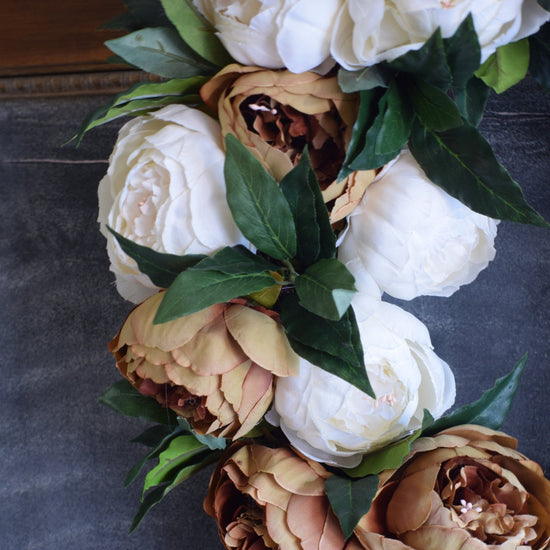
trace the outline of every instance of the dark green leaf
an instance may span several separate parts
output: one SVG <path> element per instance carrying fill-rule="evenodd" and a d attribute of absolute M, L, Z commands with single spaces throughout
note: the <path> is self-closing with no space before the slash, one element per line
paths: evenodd
<path fill-rule="evenodd" d="M 179 256 L 157 252 L 151 249 L 137 244 L 127 239 L 109 227 L 107 228 L 116 238 L 123 251 L 129 256 L 137 262 L 139 271 L 147 275 L 156 286 L 163 288 L 168 288 L 180 273 L 197 264 L 207 256 L 201 255 L 189 255 Z"/>
<path fill-rule="evenodd" d="M 299 305 L 297 295 L 286 295 L 281 300 L 281 321 L 285 329 L 290 343 L 295 352 L 313 364 L 345 380 L 370 396 L 374 398 L 374 393 L 370 385 L 364 364 L 363 353 L 356 320 L 353 309 L 349 308 L 339 321 L 331 321 L 322 318 L 308 311 Z"/>
<path fill-rule="evenodd" d="M 194 435 L 180 435 L 170 441 L 169 446 L 158 454 L 159 464 L 149 471 L 145 479 L 143 490 L 143 494 L 149 489 L 166 481 L 172 475 L 171 479 L 173 479 L 174 470 L 192 464 L 195 457 L 206 450 L 205 445 L 196 439 Z"/>
<path fill-rule="evenodd" d="M 455 102 L 462 116 L 473 126 L 477 127 L 481 121 L 487 102 L 489 95 L 490 88 L 485 85 L 483 81 L 474 76 L 467 82 L 466 87 L 455 89 Z"/>
<path fill-rule="evenodd" d="M 331 475 L 325 482 L 325 490 L 333 510 L 338 519 L 344 535 L 345 540 L 350 537 L 359 521 L 370 509 L 374 497 L 378 488 L 378 477 L 373 475 L 354 480 L 336 475 Z"/>
<path fill-rule="evenodd" d="M 227 200 L 234 219 L 244 236 L 261 251 L 275 259 L 282 260 L 294 258 L 296 251 L 296 231 L 292 214 L 288 203 L 273 177 L 269 175 L 261 164 L 234 135 L 228 134 L 225 139 L 226 149 L 226 157 L 224 170 L 227 190 Z"/>
<path fill-rule="evenodd" d="M 224 450 L 227 446 L 228 440 L 222 437 L 215 437 L 211 435 L 201 435 L 196 433 L 186 419 L 182 417 L 179 417 L 178 420 L 179 425 L 194 436 L 196 439 L 205 445 L 211 450 Z"/>
<path fill-rule="evenodd" d="M 221 43 L 215 35 L 215 30 L 209 23 L 197 10 L 189 0 L 160 0 L 166 14 L 177 30 L 185 42 L 197 53 L 203 58 L 216 65 L 222 67 L 234 62 Z"/>
<path fill-rule="evenodd" d="M 445 46 L 440 29 L 437 29 L 427 42 L 418 50 L 410 51 L 389 63 L 385 64 L 391 70 L 413 74 L 417 78 L 425 81 L 443 90 L 447 89 L 451 86 L 452 80 L 451 71 L 447 62 L 446 55 Z"/>
<path fill-rule="evenodd" d="M 307 267 L 320 258 L 330 258 L 334 256 L 336 239 L 330 223 L 327 209 L 323 199 L 318 180 L 313 170 L 307 148 L 303 152 L 298 163 L 281 181 L 279 186 L 289 204 L 295 224 L 297 239 L 297 247 L 296 258 L 302 265 Z"/>
<path fill-rule="evenodd" d="M 123 0 L 128 10 L 139 22 L 141 28 L 146 27 L 159 27 L 170 26 L 170 23 L 164 12 L 160 7 L 159 0 Z"/>
<path fill-rule="evenodd" d="M 117 16 L 99 27 L 99 30 L 125 30 L 128 32 L 132 32 L 142 27 L 140 23 L 131 13 L 127 12 Z"/>
<path fill-rule="evenodd" d="M 210 75 L 216 72 L 215 66 L 199 59 L 193 50 L 186 45 L 174 29 L 162 27 L 142 29 L 116 39 L 105 41 L 106 46 L 129 63 L 147 72 L 167 78 L 187 78 L 200 75 Z"/>
<path fill-rule="evenodd" d="M 463 88 L 479 67 L 481 58 L 481 49 L 471 13 L 470 12 L 452 37 L 443 40 L 445 48 L 447 61 L 452 77 L 452 86 L 459 88 Z"/>
<path fill-rule="evenodd" d="M 155 425 L 150 427 L 145 430 L 139 435 L 132 439 L 131 442 L 138 443 L 142 444 L 149 447 L 155 447 L 165 438 L 173 434 L 173 429 L 166 425 Z M 179 423 L 179 417 L 178 420 Z"/>
<path fill-rule="evenodd" d="M 164 485 L 155 488 L 148 493 L 142 501 L 137 513 L 136 513 L 129 531 L 130 534 L 136 529 L 144 517 L 152 507 L 159 503 L 163 499 L 165 495 L 168 491 L 168 485 Z"/>
<path fill-rule="evenodd" d="M 101 403 L 126 416 L 137 417 L 147 421 L 163 424 L 173 425 L 176 424 L 176 414 L 169 409 L 162 407 L 154 398 L 141 395 L 127 380 L 120 380 L 112 385 L 99 399 Z"/>
<path fill-rule="evenodd" d="M 84 120 L 76 136 L 72 137 L 79 143 L 86 132 L 95 127 L 124 116 L 137 115 L 160 108 L 171 103 L 184 103 L 199 100 L 198 91 L 207 79 L 203 77 L 194 77 L 186 79 L 174 79 L 164 82 L 153 83 L 149 82 L 137 83 L 127 90 L 115 96 L 108 104 L 97 109 L 89 114 Z"/>
<path fill-rule="evenodd" d="M 541 27 L 538 33 L 529 37 L 530 55 L 529 71 L 532 77 L 545 89 L 550 90 L 550 23 L 547 23 Z"/>
<path fill-rule="evenodd" d="M 369 67 L 356 71 L 350 71 L 340 68 L 338 74 L 338 83 L 343 92 L 350 93 L 367 90 L 378 87 L 387 87 L 391 79 L 390 71 L 380 65 Z"/>
<path fill-rule="evenodd" d="M 180 435 L 182 431 L 178 426 L 174 430 L 170 430 L 164 437 L 160 438 L 160 434 L 156 434 L 156 442 L 151 451 L 147 454 L 131 468 L 126 477 L 124 483 L 125 487 L 129 486 L 138 476 L 147 462 L 149 460 L 158 456 L 168 445 L 172 439 Z M 142 442 L 141 439 L 147 431 L 131 441 L 134 442 Z M 160 427 L 155 425 L 152 429 Z"/>
<path fill-rule="evenodd" d="M 424 125 L 434 131 L 439 132 L 449 130 L 462 125 L 463 121 L 459 111 L 455 104 L 446 93 L 434 86 L 420 80 L 414 80 L 409 87 L 409 92 L 416 115 Z"/>
<path fill-rule="evenodd" d="M 440 431 L 462 424 L 478 424 L 495 430 L 499 429 L 504 422 L 509 411 L 527 360 L 526 353 L 509 374 L 501 378 L 497 379 L 493 388 L 485 392 L 480 399 L 453 412 L 439 419 L 429 426 L 421 435 L 427 436 L 432 435 Z"/>
<path fill-rule="evenodd" d="M 354 277 L 342 263 L 335 259 L 323 259 L 312 265 L 301 275 L 296 278 L 295 285 L 300 305 L 312 313 L 330 320 L 338 321 L 347 310 L 356 291 Z"/>
<path fill-rule="evenodd" d="M 408 139 L 414 115 L 408 103 L 403 97 L 398 85 L 395 80 L 381 97 L 379 90 L 371 90 L 360 93 L 361 97 L 358 118 L 354 126 L 351 141 L 338 180 L 342 179 L 355 170 L 367 170 L 377 168 L 385 164 L 397 156 Z"/>
<path fill-rule="evenodd" d="M 199 270 L 218 271 L 230 275 L 242 274 L 263 273 L 270 271 L 276 271 L 280 268 L 255 254 L 245 247 L 241 245 L 237 245 L 233 247 L 225 247 L 217 252 L 211 257 L 206 257 L 194 266 L 194 270 Z"/>
<path fill-rule="evenodd" d="M 166 292 L 153 322 L 155 324 L 161 324 L 204 309 L 214 304 L 224 302 L 262 290 L 271 286 L 277 282 L 267 273 L 235 274 L 227 274 L 220 271 L 198 270 L 192 268 L 180 274 Z"/>
<path fill-rule="evenodd" d="M 445 132 L 435 133 L 417 121 L 414 123 L 409 145 L 412 153 L 430 180 L 475 211 L 497 219 L 503 219 L 546 227 L 550 227 L 542 217 L 526 202 L 520 187 L 510 176 L 503 166 L 499 164 L 489 144 L 474 127 L 467 124 Z"/>
<path fill-rule="evenodd" d="M 528 39 L 524 39 L 517 42 L 511 43 L 497 48 L 496 52 L 487 59 L 475 73 L 477 77 L 484 81 L 486 85 L 492 88 L 499 94 L 503 92 L 520 81 L 526 76 L 529 65 L 529 43 Z"/>
<path fill-rule="evenodd" d="M 550 11 L 550 0 L 537 0 L 540 6 L 544 8 L 545 10 Z"/>

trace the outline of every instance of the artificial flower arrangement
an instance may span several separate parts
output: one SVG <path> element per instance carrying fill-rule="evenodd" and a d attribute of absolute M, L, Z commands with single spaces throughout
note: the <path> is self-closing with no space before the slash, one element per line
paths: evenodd
<path fill-rule="evenodd" d="M 134 481 L 150 459 L 157 464 L 145 476 L 142 502 L 132 525 L 134 530 L 150 508 L 197 471 L 216 463 L 203 508 L 215 519 L 225 548 L 407 550 L 548 548 L 550 544 L 550 484 L 538 466 L 515 450 L 516 440 L 498 430 L 507 413 L 526 359 L 522 360 L 477 401 L 444 416 L 455 400 L 455 381 L 450 367 L 433 351 L 427 328 L 411 314 L 381 299 L 383 293 L 406 301 L 421 295 L 448 296 L 477 277 L 493 258 L 498 219 L 549 227 L 546 221 L 532 208 L 478 130 L 490 87 L 500 93 L 530 73 L 544 87 L 550 88 L 549 0 L 408 1 L 313 0 L 124 0 L 129 11 L 108 25 L 129 33 L 107 43 L 118 59 L 161 78 L 136 85 L 87 117 L 77 137 L 98 125 L 125 115 L 134 117 L 121 128 L 106 174 L 99 186 L 99 220 L 120 295 L 137 304 L 109 346 L 124 379 L 112 386 L 100 399 L 116 411 L 156 423 L 135 439 L 151 449 L 129 472 L 126 483 Z"/>

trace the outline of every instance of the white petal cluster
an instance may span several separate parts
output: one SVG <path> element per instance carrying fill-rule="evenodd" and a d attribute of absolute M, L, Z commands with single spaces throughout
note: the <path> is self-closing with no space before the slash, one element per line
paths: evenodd
<path fill-rule="evenodd" d="M 301 73 L 313 69 L 326 62 L 330 56 L 330 38 L 335 17 L 342 4 L 340 0 L 193 0 L 196 6 L 216 28 L 220 39 L 231 55 L 241 64 L 276 69 L 285 67 L 295 73 Z M 328 60 L 328 64 L 332 65 L 333 61 Z"/>
<path fill-rule="evenodd" d="M 281 428 L 293 446 L 310 458 L 340 467 L 353 467 L 359 464 L 363 455 L 415 430 L 421 426 L 424 408 L 437 418 L 454 403 L 455 395 L 455 381 L 449 366 L 433 352 L 427 329 L 418 319 L 396 306 L 381 301 L 374 313 L 358 322 L 366 369 L 377 399 L 370 397 L 345 381 L 301 358 L 299 376 L 278 380 L 275 393 L 274 408 L 268 414 L 267 419 Z"/>
<path fill-rule="evenodd" d="M 550 13 L 543 9 L 535 0 L 344 0 L 332 33 L 331 53 L 338 63 L 348 70 L 355 70 L 384 61 L 390 61 L 410 51 L 419 49 L 439 27 L 444 38 L 452 36 L 465 18 L 471 12 L 481 47 L 481 62 L 485 61 L 497 48 L 535 33 L 542 24 L 550 19 Z"/>
<path fill-rule="evenodd" d="M 365 271 L 375 280 L 381 290 L 396 298 L 409 300 L 421 295 L 450 296 L 462 285 L 472 282 L 495 256 L 494 240 L 497 232 L 497 221 L 474 212 L 427 179 L 424 173 L 408 150 L 404 150 L 395 162 L 382 173 L 380 178 L 369 186 L 360 205 L 354 210 L 349 219 L 349 229 L 339 248 L 338 256 L 357 279 L 363 279 Z"/>
<path fill-rule="evenodd" d="M 132 241 L 160 252 L 179 255 L 188 254 L 211 254 L 220 248 L 246 242 L 234 222 L 226 200 L 223 169 L 225 156 L 222 146 L 221 132 L 218 123 L 200 111 L 181 105 L 171 105 L 146 116 L 135 118 L 122 127 L 110 159 L 108 171 L 98 186 L 100 230 L 107 239 L 107 249 L 119 292 L 123 298 L 138 303 L 159 290 L 146 275 L 140 273 L 135 262 L 123 252 L 112 234 L 106 229 L 106 225 Z"/>

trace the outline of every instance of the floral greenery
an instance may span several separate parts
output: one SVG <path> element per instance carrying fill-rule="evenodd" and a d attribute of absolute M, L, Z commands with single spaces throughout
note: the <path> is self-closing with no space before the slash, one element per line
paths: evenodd
<path fill-rule="evenodd" d="M 307 150 L 292 171 L 279 183 L 233 134 L 225 138 L 225 178 L 229 208 L 237 226 L 256 251 L 238 245 L 221 249 L 212 256 L 163 254 L 133 242 L 109 227 L 123 251 L 136 261 L 140 271 L 166 292 L 153 323 L 160 325 L 217 303 L 243 297 L 277 311 L 292 348 L 299 355 L 374 397 L 366 372 L 357 322 L 350 304 L 356 290 L 352 274 L 336 257 L 336 239 Z M 338 80 L 342 91 L 359 94 L 358 114 L 338 180 L 356 171 L 382 168 L 407 146 L 430 180 L 473 210 L 489 217 L 548 227 L 548 223 L 526 202 L 520 187 L 497 160 L 489 144 L 477 129 L 491 88 L 499 94 L 523 78 L 528 70 L 541 85 L 550 88 L 550 25 L 544 25 L 537 35 L 501 47 L 480 66 L 481 50 L 471 14 L 450 38 L 443 38 L 438 29 L 423 46 L 392 61 L 356 71 L 338 70 Z M 125 0 L 129 12 L 107 25 L 128 30 L 129 34 L 106 43 L 121 61 L 169 80 L 136 85 L 87 117 L 75 138 L 78 143 L 90 129 L 120 117 L 142 115 L 173 103 L 204 107 L 198 90 L 222 66 L 233 62 L 210 26 L 188 0 Z M 144 397 L 127 381 L 118 382 L 102 396 L 101 401 L 119 413 L 158 423 L 133 440 L 152 449 L 129 472 L 125 484 L 133 483 L 149 460 L 159 460 L 145 478 L 141 504 L 130 530 L 135 529 L 150 508 L 191 475 L 220 459 L 227 440 L 196 434 L 188 423 L 150 397 Z M 367 513 L 378 486 L 378 473 L 399 467 L 416 439 L 459 424 L 474 423 L 495 429 L 504 422 L 526 361 L 524 356 L 509 375 L 502 378 L 477 401 L 435 421 L 426 410 L 422 428 L 387 447 L 366 455 L 357 468 L 337 470 L 325 481 L 325 490 L 346 538 L 350 537 L 360 519 Z M 269 427 L 247 436 L 263 442 L 282 441 L 282 435 Z M 539 0 L 540 5 L 550 10 L 549 2 Z M 266 304 L 258 296 L 270 295 Z"/>

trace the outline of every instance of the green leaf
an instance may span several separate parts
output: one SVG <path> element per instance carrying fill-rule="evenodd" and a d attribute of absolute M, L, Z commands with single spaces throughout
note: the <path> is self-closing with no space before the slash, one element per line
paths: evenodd
<path fill-rule="evenodd" d="M 463 121 L 459 111 L 455 104 L 446 93 L 442 91 L 438 88 L 421 80 L 416 79 L 410 84 L 409 91 L 416 115 L 424 125 L 434 131 L 439 132 L 449 130 L 462 125 Z"/>
<path fill-rule="evenodd" d="M 527 360 L 527 354 L 525 354 L 509 374 L 501 378 L 497 379 L 493 388 L 485 392 L 482 397 L 473 403 L 462 407 L 436 421 L 423 431 L 422 435 L 427 436 L 435 434 L 443 430 L 462 424 L 478 424 L 494 430 L 499 429 L 504 422 L 509 411 L 520 381 L 521 376 Z"/>
<path fill-rule="evenodd" d="M 487 102 L 489 96 L 490 88 L 485 85 L 483 81 L 474 76 L 466 83 L 465 87 L 455 89 L 455 102 L 462 116 L 473 126 L 477 127 L 481 121 Z"/>
<path fill-rule="evenodd" d="M 126 12 L 115 17 L 106 23 L 102 24 L 98 29 L 101 30 L 125 30 L 129 32 L 132 32 L 142 27 L 139 22 L 130 12 Z"/>
<path fill-rule="evenodd" d="M 224 171 L 227 191 L 227 200 L 235 222 L 245 237 L 261 251 L 275 259 L 282 260 L 294 258 L 296 251 L 296 231 L 292 214 L 288 203 L 273 177 L 269 175 L 261 164 L 234 135 L 228 134 L 225 139 L 226 155 Z"/>
<path fill-rule="evenodd" d="M 146 71 L 167 78 L 187 78 L 200 75 L 213 75 L 216 71 L 215 66 L 199 58 L 183 41 L 174 29 L 162 27 L 142 29 L 115 39 L 106 41 L 105 44 L 109 49 L 129 63 Z"/>
<path fill-rule="evenodd" d="M 364 92 L 360 92 L 360 106 L 357 120 L 353 128 L 351 141 L 341 171 L 337 179 L 341 180 L 352 172 L 358 170 L 367 170 L 377 168 L 385 164 L 397 156 L 408 139 L 414 115 L 408 103 L 403 97 L 396 81 L 380 96 L 380 90 L 371 90 Z"/>
<path fill-rule="evenodd" d="M 544 8 L 545 10 L 550 11 L 550 0 L 537 0 L 540 6 Z"/>
<path fill-rule="evenodd" d="M 497 219 L 503 219 L 545 227 L 550 227 L 544 219 L 526 202 L 520 187 L 510 176 L 503 166 L 499 164 L 489 144 L 474 127 L 467 124 L 439 134 L 430 130 L 417 121 L 413 125 L 409 146 L 412 153 L 430 180 L 475 211 Z"/>
<path fill-rule="evenodd" d="M 147 27 L 160 27 L 169 26 L 170 24 L 166 15 L 160 7 L 159 4 L 159 0 L 123 0 L 124 3 L 129 11 L 140 24 L 140 28 Z"/>
<path fill-rule="evenodd" d="M 156 457 L 166 448 L 170 441 L 181 434 L 182 430 L 177 426 L 174 430 L 171 430 L 161 438 L 159 431 L 155 435 L 155 439 L 151 451 L 147 454 L 130 469 L 124 481 L 124 486 L 127 487 L 135 480 L 140 473 L 147 462 L 149 460 Z M 150 438 L 150 434 L 147 430 L 142 434 L 131 441 L 134 442 L 138 442 L 143 443 L 143 436 Z M 149 429 L 152 430 L 161 426 L 155 426 Z M 153 443 L 152 438 L 149 442 Z"/>
<path fill-rule="evenodd" d="M 149 82 L 137 83 L 127 90 L 115 96 L 108 104 L 97 109 L 89 114 L 84 120 L 78 132 L 70 141 L 76 138 L 77 146 L 81 141 L 86 132 L 93 128 L 115 119 L 125 116 L 142 114 L 147 111 L 155 110 L 172 103 L 182 103 L 199 99 L 198 92 L 201 86 L 206 82 L 208 78 L 196 76 L 188 79 L 174 79 L 164 82 L 153 83 Z"/>
<path fill-rule="evenodd" d="M 228 440 L 222 437 L 215 437 L 211 435 L 201 435 L 195 432 L 186 418 L 180 417 L 178 419 L 178 424 L 183 428 L 190 433 L 199 441 L 205 445 L 211 450 L 224 450 L 227 446 Z"/>
<path fill-rule="evenodd" d="M 215 35 L 215 30 L 210 24 L 197 10 L 189 0 L 160 0 L 167 16 L 174 25 L 182 38 L 192 49 L 202 57 L 215 65 L 222 67 L 234 62 L 219 40 Z"/>
<path fill-rule="evenodd" d="M 168 447 L 159 454 L 159 461 L 158 465 L 149 471 L 145 479 L 143 490 L 143 494 L 149 489 L 166 481 L 169 475 L 173 474 L 174 470 L 190 463 L 196 455 L 202 453 L 207 449 L 204 444 L 199 441 L 192 435 L 180 435 L 170 441 Z"/>
<path fill-rule="evenodd" d="M 166 425 L 155 425 L 147 428 L 140 434 L 130 441 L 134 443 L 139 443 L 146 446 L 155 448 L 162 440 L 168 436 L 172 435 L 174 433 L 172 428 Z M 179 417 L 178 420 L 179 423 Z"/>
<path fill-rule="evenodd" d="M 343 92 L 348 93 L 352 93 L 360 91 L 369 90 L 378 87 L 388 87 L 391 78 L 390 71 L 378 64 L 377 66 L 367 67 L 357 71 L 350 71 L 340 68 L 338 72 L 338 83 Z"/>
<path fill-rule="evenodd" d="M 447 62 L 447 57 L 444 42 L 439 27 L 423 46 L 418 50 L 410 51 L 391 62 L 383 64 L 391 70 L 413 74 L 417 78 L 425 81 L 443 90 L 447 89 L 451 86 L 452 80 L 451 70 Z"/>
<path fill-rule="evenodd" d="M 192 268 L 179 275 L 166 292 L 153 322 L 155 324 L 161 324 L 204 309 L 214 304 L 224 302 L 262 290 L 271 286 L 277 281 L 268 273 L 240 273 L 228 274 L 221 271 L 196 269 Z"/>
<path fill-rule="evenodd" d="M 126 380 L 120 380 L 112 385 L 99 399 L 99 402 L 111 408 L 122 415 L 140 418 L 144 420 L 162 424 L 175 425 L 177 416 L 172 410 L 162 407 L 154 398 L 142 395 Z"/>
<path fill-rule="evenodd" d="M 299 305 L 297 295 L 286 295 L 280 301 L 281 312 L 280 317 L 290 343 L 295 352 L 313 364 L 345 380 L 370 396 L 374 398 L 374 393 L 368 379 L 364 363 L 363 352 L 353 308 L 349 308 L 339 321 L 331 321 L 315 315 Z"/>
<path fill-rule="evenodd" d="M 332 258 L 335 254 L 335 246 L 336 238 L 331 226 L 329 219 L 328 211 L 323 199 L 318 180 L 313 170 L 308 152 L 306 147 L 303 152 L 298 163 L 281 181 L 279 185 L 290 207 L 296 228 L 297 244 L 296 258 L 302 265 L 306 267 L 312 264 L 320 258 Z"/>
<path fill-rule="evenodd" d="M 325 482 L 325 490 L 333 510 L 338 519 L 344 535 L 345 540 L 350 537 L 359 521 L 370 509 L 374 497 L 378 488 L 378 477 L 373 475 L 355 480 L 335 475 L 331 475 Z"/>
<path fill-rule="evenodd" d="M 475 73 L 477 77 L 484 81 L 486 85 L 492 88 L 499 94 L 503 92 L 520 81 L 526 76 L 529 65 L 529 42 L 527 38 L 522 40 L 499 47 L 481 66 Z"/>
<path fill-rule="evenodd" d="M 194 266 L 194 270 L 199 270 L 218 271 L 230 275 L 239 274 L 264 273 L 270 271 L 277 271 L 280 267 L 255 254 L 245 247 L 241 245 L 237 245 L 232 247 L 225 247 L 217 252 L 211 257 L 206 257 Z"/>
<path fill-rule="evenodd" d="M 481 49 L 471 13 L 470 12 L 452 37 L 443 40 L 445 49 L 447 62 L 452 76 L 452 87 L 463 88 L 479 67 L 481 58 Z"/>
<path fill-rule="evenodd" d="M 296 278 L 295 285 L 300 305 L 309 311 L 328 320 L 338 321 L 347 310 L 356 291 L 354 277 L 342 263 L 335 259 L 323 259 L 312 265 L 301 275 Z"/>
<path fill-rule="evenodd" d="M 550 90 L 550 22 L 541 27 L 538 33 L 529 37 L 530 57 L 529 68 L 529 72 L 534 79 L 545 89 Z"/>
<path fill-rule="evenodd" d="M 107 228 L 116 238 L 123 251 L 129 256 L 137 262 L 139 271 L 147 275 L 156 286 L 163 288 L 168 288 L 180 273 L 197 264 L 207 256 L 201 255 L 189 255 L 179 256 L 170 254 L 160 253 L 146 247 L 137 244 L 127 239 L 107 226 Z"/>

